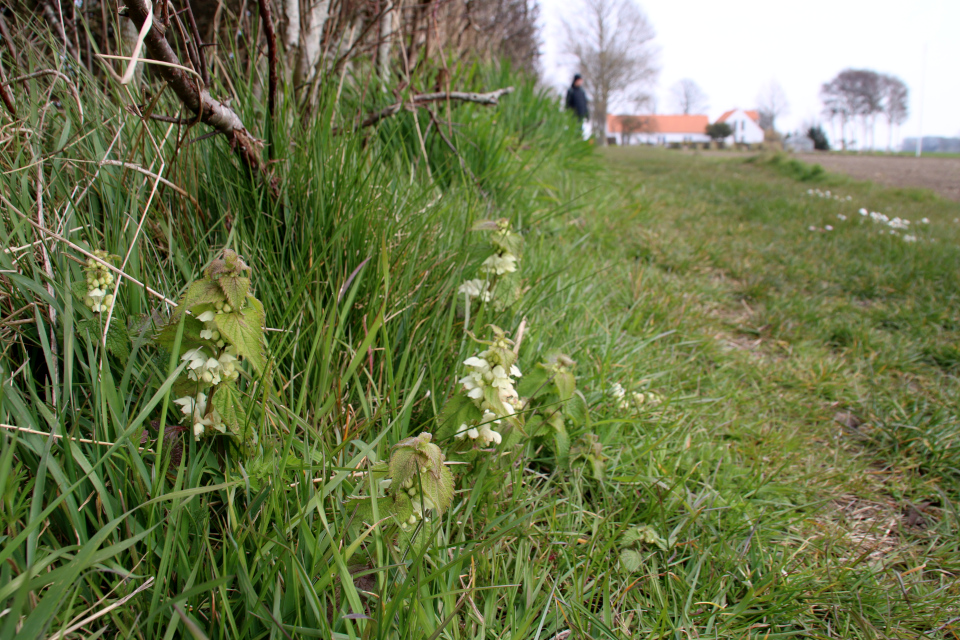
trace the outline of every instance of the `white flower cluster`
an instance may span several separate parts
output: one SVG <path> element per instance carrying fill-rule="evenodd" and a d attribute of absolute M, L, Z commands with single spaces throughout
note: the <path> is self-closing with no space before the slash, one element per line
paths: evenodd
<path fill-rule="evenodd" d="M 231 381 L 239 378 L 239 372 L 236 367 L 237 358 L 234 347 L 229 346 L 217 357 L 208 354 L 202 346 L 185 352 L 181 359 L 189 362 L 187 369 L 187 375 L 190 380 L 200 381 L 215 385 L 223 381 Z"/>
<path fill-rule="evenodd" d="M 633 392 L 628 399 L 625 389 L 620 383 L 612 383 L 610 390 L 611 395 L 617 400 L 618 408 L 622 410 L 627 410 L 633 408 L 638 408 L 643 405 L 654 406 L 662 404 L 663 400 L 662 396 L 652 391 L 644 392 Z"/>
<path fill-rule="evenodd" d="M 208 414 L 208 406 L 207 397 L 204 393 L 199 393 L 196 398 L 189 396 L 182 397 L 174 400 L 174 404 L 179 404 L 183 413 L 192 423 L 194 436 L 198 439 L 205 431 L 206 427 L 211 427 L 222 433 L 226 433 L 226 428 L 223 424 L 222 420 L 216 410 L 211 406 Z"/>
<path fill-rule="evenodd" d="M 815 196 L 827 199 L 832 199 L 838 201 L 850 201 L 853 199 L 852 196 L 848 196 L 844 197 L 837 194 L 832 194 L 830 190 L 822 191 L 819 189 L 808 189 L 807 194 L 811 196 Z"/>
<path fill-rule="evenodd" d="M 478 298 L 483 302 L 489 302 L 492 298 L 492 293 L 488 281 L 479 279 L 472 279 L 466 281 L 459 286 L 458 293 L 467 297 L 468 305 L 471 298 Z"/>
<path fill-rule="evenodd" d="M 229 313 L 229 311 L 222 311 L 225 305 L 228 309 L 230 307 L 221 303 L 217 303 L 222 307 L 218 311 L 210 310 L 206 311 L 197 316 L 197 319 L 205 324 L 205 328 L 200 333 L 200 337 L 205 340 L 209 340 L 215 343 L 218 348 L 223 348 L 225 343 L 222 338 L 215 322 L 216 313 Z"/>
<path fill-rule="evenodd" d="M 517 271 L 517 258 L 512 254 L 503 250 L 488 257 L 481 265 L 480 270 L 483 272 L 498 276 Z"/>
<path fill-rule="evenodd" d="M 890 227 L 888 234 L 897 235 L 899 230 L 910 230 L 911 220 L 898 217 L 890 218 L 886 215 L 880 212 L 874 212 L 870 211 L 863 207 L 859 211 L 861 217 L 870 219 L 875 223 Z M 902 237 L 904 241 L 910 243 L 917 241 L 917 236 L 912 234 L 906 234 Z M 925 225 L 930 223 L 929 219 L 925 217 L 921 219 L 920 223 Z M 883 234 L 884 230 L 879 232 Z"/>
<path fill-rule="evenodd" d="M 84 297 L 84 304 L 95 313 L 108 312 L 112 306 L 114 301 L 114 296 L 107 293 L 107 288 L 115 282 L 115 277 L 108 269 L 99 262 L 91 258 L 86 261 L 86 273 L 87 291 Z M 108 255 L 105 251 L 98 251 L 93 254 L 102 259 L 106 259 Z"/>
<path fill-rule="evenodd" d="M 498 406 L 487 399 L 486 394 L 487 389 L 495 389 L 501 412 L 503 408 L 511 414 L 522 409 L 522 404 L 515 388 L 515 379 L 522 376 L 520 369 L 503 355 L 513 353 L 509 351 L 509 342 L 501 336 L 491 347 L 464 361 L 464 365 L 468 368 L 467 374 L 459 381 L 467 395 L 484 412 L 478 425 L 461 424 L 455 436 L 458 439 L 469 438 L 477 441 L 483 446 L 502 443 L 502 435 L 493 429 L 494 425 L 499 425 L 506 416 L 498 413 Z"/>

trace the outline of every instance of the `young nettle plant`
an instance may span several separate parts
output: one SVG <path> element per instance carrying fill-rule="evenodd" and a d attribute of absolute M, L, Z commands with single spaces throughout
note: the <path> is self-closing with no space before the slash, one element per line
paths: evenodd
<path fill-rule="evenodd" d="M 505 217 L 495 221 L 487 220 L 476 223 L 471 230 L 490 232 L 487 238 L 494 252 L 484 260 L 479 269 L 482 277 L 471 279 L 462 283 L 457 292 L 465 296 L 468 311 L 474 299 L 484 303 L 492 301 L 499 307 L 503 307 L 511 293 L 516 291 L 516 287 L 511 288 L 507 283 L 508 279 L 517 272 L 523 244 L 523 238 L 511 229 L 510 223 Z"/>
<path fill-rule="evenodd" d="M 401 532 L 401 542 L 410 539 L 421 521 L 429 519 L 432 514 L 439 515 L 449 509 L 453 496 L 454 480 L 452 474 L 445 464 L 445 457 L 439 446 L 433 443 L 431 433 L 422 434 L 402 440 L 393 447 L 389 461 L 379 463 L 372 468 L 373 479 L 383 495 L 355 499 L 347 503 L 349 509 L 356 509 L 358 519 L 372 523 L 374 516 L 374 501 L 379 518 L 392 517 Z"/>
<path fill-rule="evenodd" d="M 566 425 L 568 420 L 578 427 L 586 427 L 588 420 L 588 409 L 583 396 L 576 388 L 576 378 L 573 371 L 577 363 L 564 353 L 553 353 L 535 367 L 520 386 L 520 393 L 525 397 L 524 408 L 528 411 L 527 425 L 530 436 L 538 436 L 542 430 L 552 437 L 554 453 L 558 463 L 562 465 L 567 463 L 570 450 L 570 437 Z"/>
<path fill-rule="evenodd" d="M 264 310 L 262 304 L 250 292 L 250 268 L 233 250 L 225 249 L 221 259 L 214 260 L 206 270 L 203 278 L 191 284 L 168 321 L 157 334 L 156 343 L 168 351 L 174 349 L 181 321 L 183 328 L 179 349 L 180 360 L 187 363 L 186 374 L 174 385 L 174 393 L 179 396 L 174 402 L 179 406 L 195 437 L 228 434 L 240 437 L 248 444 L 256 435 L 246 427 L 248 421 L 238 383 L 240 375 L 239 363 L 249 361 L 256 373 L 263 375 L 265 367 L 264 345 Z"/>

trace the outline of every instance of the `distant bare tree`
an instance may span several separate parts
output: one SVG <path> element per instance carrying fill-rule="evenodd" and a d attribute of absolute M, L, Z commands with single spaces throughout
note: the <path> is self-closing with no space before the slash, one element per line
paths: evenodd
<path fill-rule="evenodd" d="M 881 84 L 882 102 L 881 107 L 888 124 L 888 151 L 892 150 L 893 131 L 894 125 L 898 127 L 904 123 L 909 115 L 908 102 L 909 91 L 905 83 L 898 77 L 891 75 L 882 75 L 880 79 Z"/>
<path fill-rule="evenodd" d="M 698 85 L 691 79 L 685 78 L 674 84 L 671 88 L 671 96 L 677 112 L 687 115 L 701 113 L 707 110 L 709 106 L 706 95 Z"/>
<path fill-rule="evenodd" d="M 760 118 L 760 127 L 765 130 L 775 130 L 775 126 L 776 118 L 789 113 L 789 103 L 782 87 L 777 80 L 770 80 L 762 87 L 760 92 L 757 97 L 757 105 Z"/>
<path fill-rule="evenodd" d="M 651 119 L 643 116 L 629 115 L 619 116 L 622 138 L 624 145 L 629 145 L 634 135 L 650 131 Z"/>
<path fill-rule="evenodd" d="M 564 19 L 563 23 L 566 33 L 567 53 L 575 58 L 593 103 L 591 113 L 595 132 L 600 132 L 598 144 L 605 144 L 605 128 L 608 110 L 613 102 L 634 104 L 639 107 L 651 99 L 649 89 L 658 73 L 655 63 L 657 52 L 653 44 L 655 33 L 647 17 L 632 0 L 583 0 L 576 21 Z"/>
<path fill-rule="evenodd" d="M 865 147 L 868 131 L 872 131 L 876 115 L 882 112 L 884 95 L 880 75 L 870 70 L 847 69 L 841 72 L 831 81 L 822 85 L 820 94 L 824 107 L 824 114 L 834 120 L 839 120 L 841 127 L 841 148 L 846 149 L 849 143 L 846 134 L 846 126 L 852 119 L 861 119 L 864 142 L 859 147 Z"/>

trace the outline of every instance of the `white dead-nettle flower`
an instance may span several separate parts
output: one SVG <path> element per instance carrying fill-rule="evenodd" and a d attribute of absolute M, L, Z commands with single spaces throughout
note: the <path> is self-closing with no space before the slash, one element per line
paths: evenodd
<path fill-rule="evenodd" d="M 489 284 L 486 280 L 478 279 L 471 279 L 462 283 L 457 292 L 464 295 L 469 299 L 474 298 L 478 298 L 483 302 L 489 302 L 492 298 L 492 293 L 489 288 Z"/>
<path fill-rule="evenodd" d="M 480 267 L 481 271 L 497 275 L 503 275 L 507 273 L 515 272 L 517 269 L 515 256 L 504 251 L 502 254 L 493 254 L 485 260 Z"/>
<path fill-rule="evenodd" d="M 174 400 L 174 404 L 179 404 L 184 415 L 189 418 L 192 425 L 195 438 L 199 438 L 204 432 L 206 427 L 209 426 L 222 433 L 226 433 L 226 427 L 222 424 L 222 420 L 214 408 L 208 415 L 207 408 L 207 395 L 200 393 L 195 397 L 187 396 Z"/>

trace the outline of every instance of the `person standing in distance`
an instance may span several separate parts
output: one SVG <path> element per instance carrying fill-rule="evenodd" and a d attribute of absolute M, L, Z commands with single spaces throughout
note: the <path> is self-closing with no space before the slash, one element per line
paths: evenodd
<path fill-rule="evenodd" d="M 574 75 L 573 82 L 566 95 L 566 108 L 574 112 L 581 122 L 585 121 L 589 116 L 587 97 L 585 92 L 582 86 L 584 81 L 579 73 Z"/>

